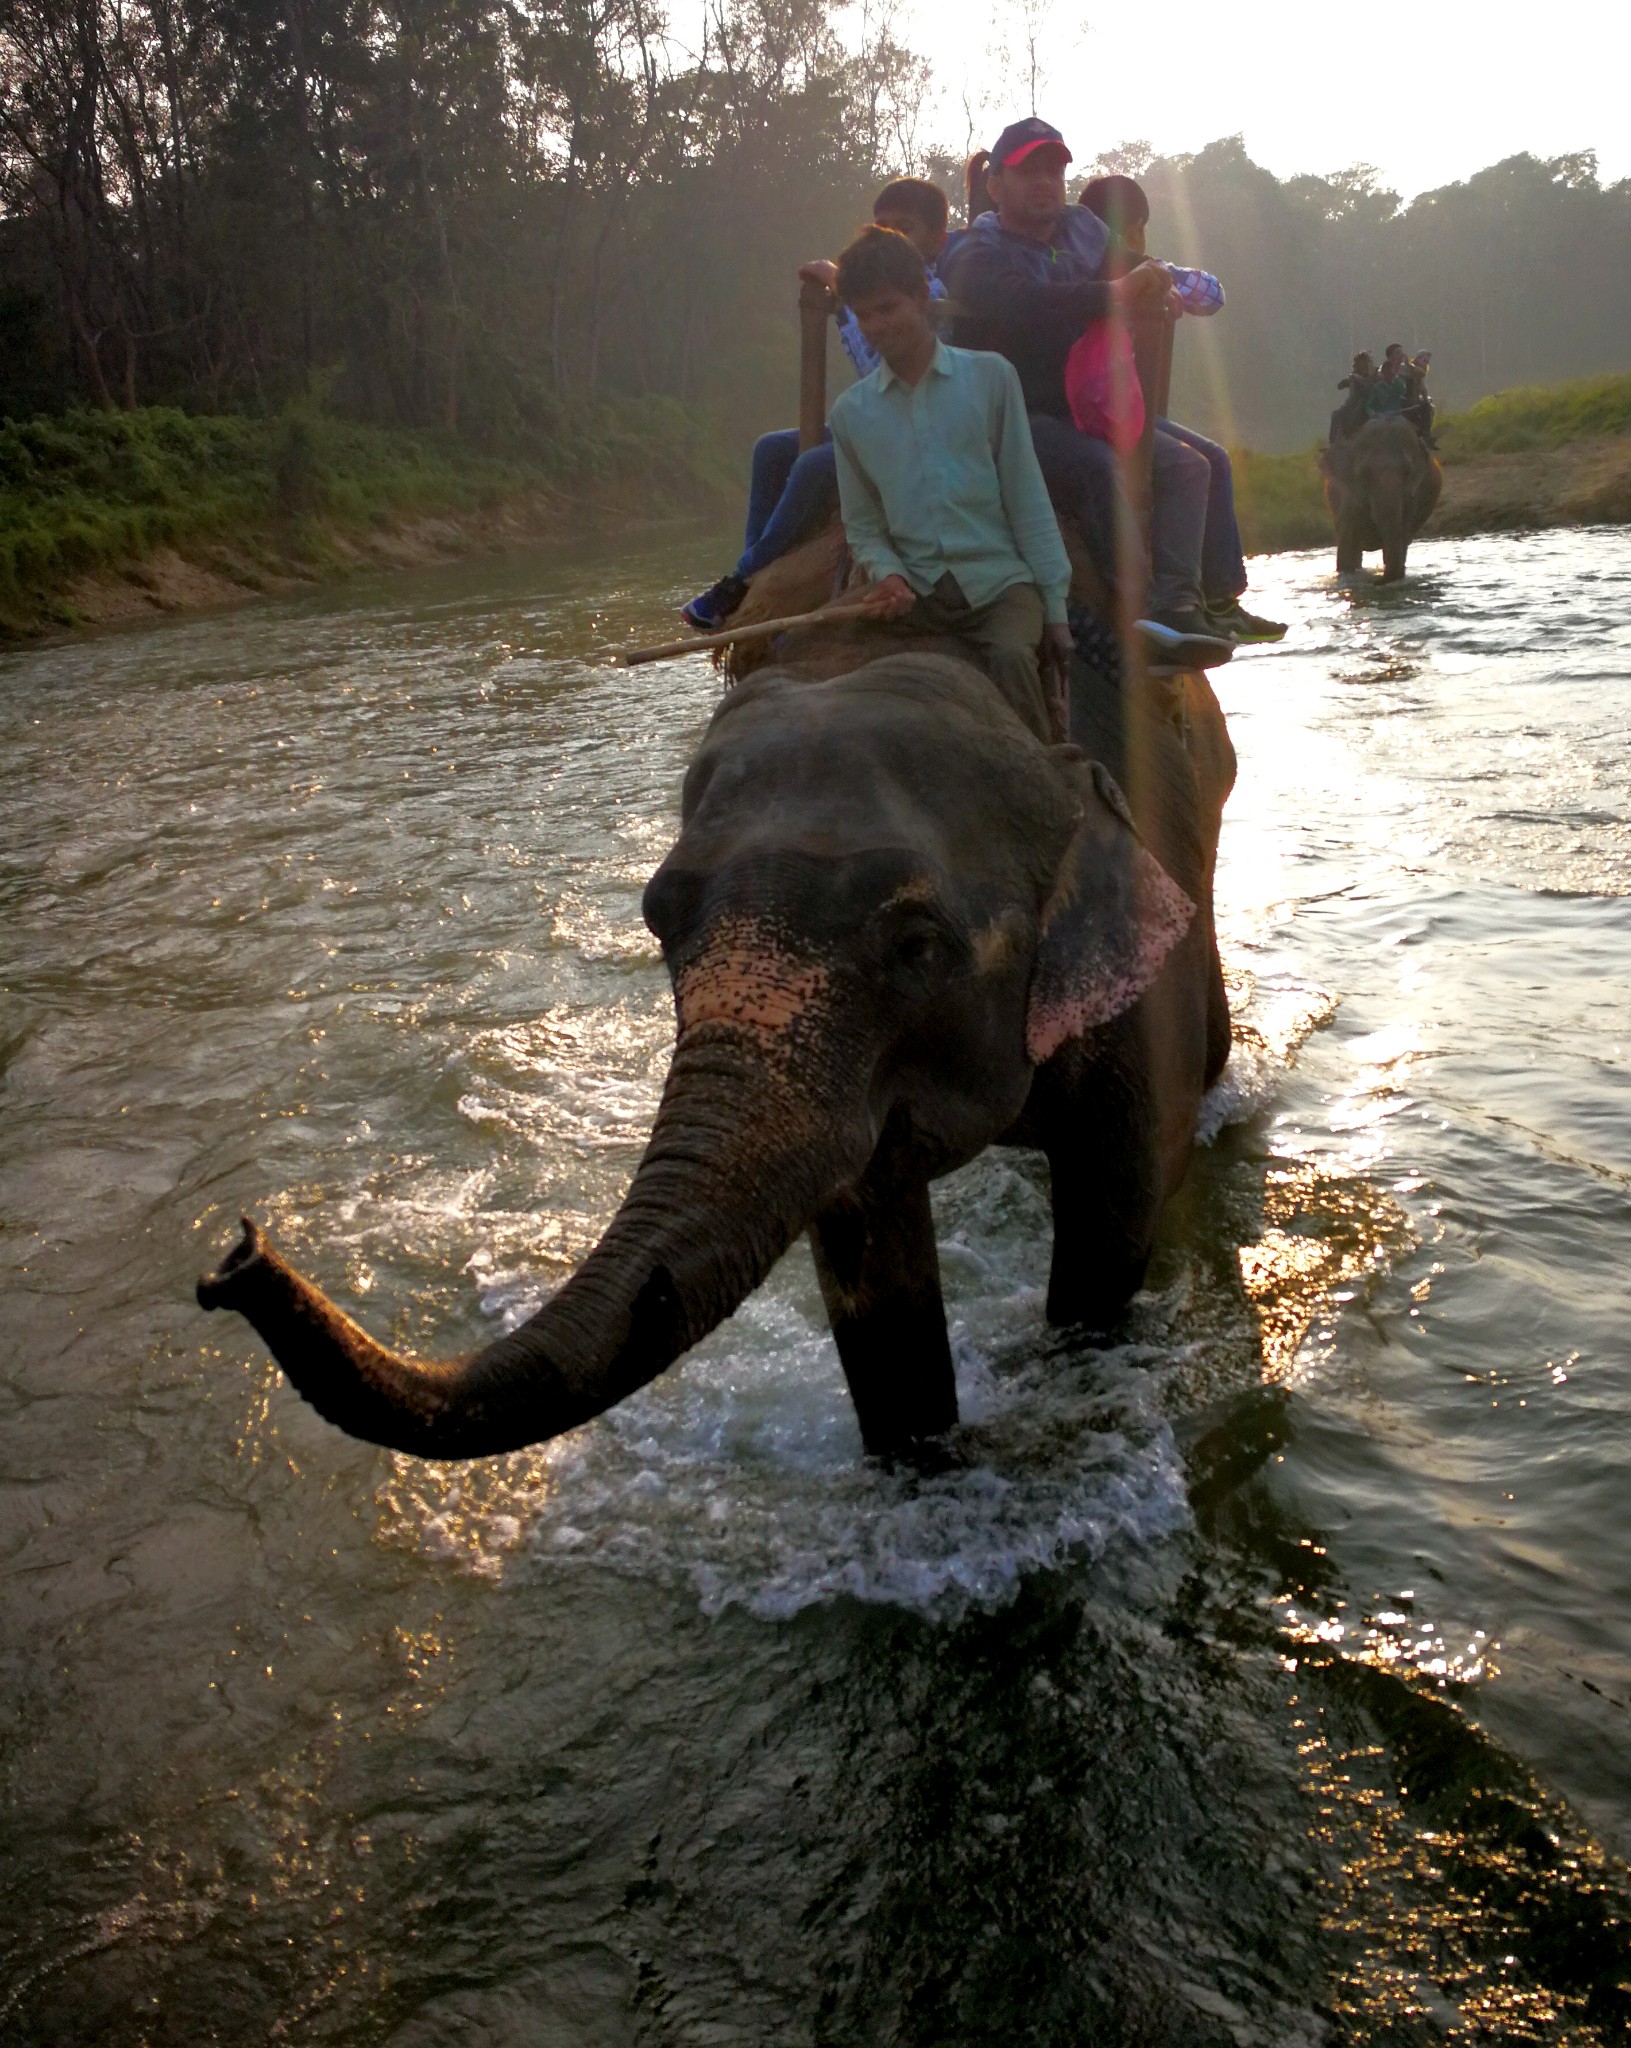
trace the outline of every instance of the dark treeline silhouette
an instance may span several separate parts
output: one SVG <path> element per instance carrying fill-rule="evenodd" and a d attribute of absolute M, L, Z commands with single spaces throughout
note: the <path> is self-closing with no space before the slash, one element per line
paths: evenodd
<path fill-rule="evenodd" d="M 925 69 L 883 31 L 856 56 L 835 40 L 825 0 L 708 0 L 696 53 L 680 53 L 648 0 L 4 0 L 0 7 L 0 412 L 15 414 L 72 402 L 263 408 L 314 389 L 329 406 L 379 421 L 450 428 L 489 443 L 547 424 L 561 402 L 601 392 L 656 393 L 731 409 L 786 402 L 791 265 L 833 248 L 861 217 L 878 174 L 911 155 Z"/>
<path fill-rule="evenodd" d="M 706 409 L 734 438 L 784 421 L 793 396 L 792 271 L 799 259 L 837 249 L 886 173 L 927 168 L 955 190 L 952 165 L 920 136 L 929 70 L 882 27 L 855 53 L 834 35 L 830 0 L 706 0 L 693 48 L 644 0 L 0 0 L 0 415 L 80 404 L 265 411 L 302 396 L 363 419 L 451 430 L 485 447 L 524 448 L 577 400 L 611 393 L 676 399 Z M 1153 249 L 1218 271 L 1230 291 L 1223 319 L 1189 325 L 1180 350 L 1175 410 L 1226 439 L 1266 447 L 1305 444 L 1324 422 L 1353 349 L 1397 340 L 1434 349 L 1434 395 L 1452 407 L 1500 386 L 1623 366 L 1631 327 L 1631 184 L 1600 188 L 1593 157 L 1516 158 L 1402 208 L 1368 171 L 1280 180 L 1250 161 L 1237 138 L 1163 161 L 1130 144 L 1106 161 L 1141 175 L 1154 205 Z"/>

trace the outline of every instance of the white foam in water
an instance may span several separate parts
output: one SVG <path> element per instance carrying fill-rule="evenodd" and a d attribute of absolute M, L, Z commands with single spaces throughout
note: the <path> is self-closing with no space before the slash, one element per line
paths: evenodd
<path fill-rule="evenodd" d="M 1211 1144 L 1224 1127 L 1246 1122 L 1269 1106 L 1284 1074 L 1307 1037 L 1336 1013 L 1337 999 L 1310 982 L 1283 970 L 1258 977 L 1237 966 L 1237 983 L 1230 992 L 1236 1035 L 1225 1070 L 1203 1099 L 1196 1120 L 1196 1143 Z"/>
<path fill-rule="evenodd" d="M 1202 1100 L 1196 1119 L 1196 1144 L 1210 1145 L 1224 1127 L 1245 1122 L 1268 1106 L 1275 1094 L 1287 1063 L 1285 1056 L 1262 1046 L 1234 1044 L 1226 1068 Z"/>
<path fill-rule="evenodd" d="M 709 1614 L 734 1606 L 771 1618 L 844 1596 L 939 1615 L 1010 1600 L 1027 1571 L 1100 1556 L 1113 1541 L 1152 1542 L 1187 1523 L 1185 1473 L 1159 1402 L 1162 1384 L 1183 1353 L 1149 1344 L 1096 1351 L 1052 1337 L 1042 1314 L 1052 1228 L 1043 1176 L 1023 1156 L 992 1151 L 935 1189 L 937 1229 L 959 1397 L 958 1469 L 930 1478 L 886 1473 L 865 1458 L 807 1250 L 800 1244 L 734 1317 L 657 1382 L 568 1438 L 470 1475 L 441 1477 L 403 1461 L 392 1492 L 403 1536 L 493 1578 L 570 1568 L 604 1568 L 691 1586 Z M 1336 1007 L 1326 993 L 1266 960 L 1259 975 L 1239 963 L 1232 997 L 1241 1034 L 1196 1120 L 1199 1144 L 1266 1108 L 1301 1043 Z M 539 1276 L 478 1252 L 470 1263 L 484 1312 L 511 1329 L 544 1298 Z"/>
<path fill-rule="evenodd" d="M 420 1542 L 476 1571 L 501 1578 L 590 1565 L 691 1585 L 706 1613 L 736 1606 L 770 1619 L 844 1596 L 942 1616 L 1011 1599 L 1027 1570 L 1098 1557 L 1113 1541 L 1151 1542 L 1188 1521 L 1184 1471 L 1158 1396 L 1176 1355 L 1159 1347 L 1063 1348 L 1044 1329 L 1042 1283 L 1048 1251 L 1045 1195 L 1014 1160 L 991 1153 L 936 1192 L 961 1416 L 960 1469 L 930 1478 L 886 1473 L 865 1458 L 807 1253 L 799 1246 L 732 1320 L 665 1376 L 591 1425 L 522 1459 L 446 1478 L 403 1461 L 396 1500 Z M 536 1306 L 537 1293 L 513 1277 L 491 1276 L 482 1305 L 510 1325 Z"/>

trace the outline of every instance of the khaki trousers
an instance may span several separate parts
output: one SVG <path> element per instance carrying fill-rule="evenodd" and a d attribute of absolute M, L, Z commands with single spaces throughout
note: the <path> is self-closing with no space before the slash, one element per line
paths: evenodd
<path fill-rule="evenodd" d="M 896 623 L 927 634 L 959 636 L 980 653 L 987 672 L 1015 713 L 1041 740 L 1051 739 L 1051 725 L 1039 670 L 1038 654 L 1044 621 L 1042 598 L 1035 584 L 1013 584 L 984 606 L 970 607 L 949 576 L 928 594 L 917 598 L 912 610 Z"/>

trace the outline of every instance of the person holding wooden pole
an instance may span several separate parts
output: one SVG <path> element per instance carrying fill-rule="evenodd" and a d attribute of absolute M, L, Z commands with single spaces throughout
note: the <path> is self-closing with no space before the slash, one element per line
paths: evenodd
<path fill-rule="evenodd" d="M 930 324 L 928 287 L 917 252 L 901 235 L 876 226 L 863 231 L 837 260 L 837 291 L 882 362 L 834 403 L 831 422 L 845 534 L 854 557 L 875 583 L 864 602 L 877 617 L 926 634 L 951 634 L 968 641 L 1015 712 L 1043 739 L 1065 738 L 1065 677 L 1072 644 L 1065 613 L 1071 570 L 1033 447 L 1018 378 L 1004 358 L 947 348 Z"/>

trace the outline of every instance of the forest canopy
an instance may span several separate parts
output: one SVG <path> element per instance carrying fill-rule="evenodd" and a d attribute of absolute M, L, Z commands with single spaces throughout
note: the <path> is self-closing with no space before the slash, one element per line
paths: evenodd
<path fill-rule="evenodd" d="M 597 395 L 662 396 L 716 417 L 733 437 L 785 422 L 794 392 L 792 274 L 799 260 L 837 249 L 886 174 L 926 170 L 960 198 L 954 158 L 924 133 L 931 71 L 875 16 L 858 46 L 841 40 L 827 0 L 710 0 L 690 40 L 645 0 L 0 0 L 0 414 L 15 417 L 77 404 L 265 412 L 299 399 L 363 421 L 442 429 L 482 447 L 520 453 Z M 1139 173 L 1153 198 L 1152 249 L 1218 271 L 1230 294 L 1223 319 L 1189 325 L 1179 352 L 1177 411 L 1232 441 L 1270 447 L 1305 444 L 1321 429 L 1352 350 L 1398 340 L 1435 350 L 1435 389 L 1453 405 L 1498 388 L 1622 366 L 1631 319 L 1631 182 L 1603 188 L 1590 153 L 1548 162 L 1521 155 L 1404 206 L 1366 169 L 1278 180 L 1232 139 L 1167 160 L 1126 143 L 1101 160 Z M 1071 125 L 1083 171 L 1096 139 Z"/>

